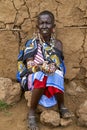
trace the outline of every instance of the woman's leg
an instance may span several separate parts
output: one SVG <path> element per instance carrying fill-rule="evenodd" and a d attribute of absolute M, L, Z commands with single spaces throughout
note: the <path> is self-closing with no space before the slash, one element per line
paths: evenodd
<path fill-rule="evenodd" d="M 29 119 L 29 124 L 30 130 L 38 130 L 39 128 L 38 129 L 37 124 L 35 114 L 36 109 L 39 101 L 44 92 L 44 88 L 37 88 L 33 89 L 31 98 L 31 102 L 30 107 L 28 119 Z"/>
<path fill-rule="evenodd" d="M 63 107 L 65 107 L 64 104 L 64 93 L 57 93 L 56 92 L 55 97 L 57 101 L 59 110 Z"/>
<path fill-rule="evenodd" d="M 30 108 L 29 115 L 35 115 L 35 111 L 37 107 L 39 101 L 44 92 L 44 88 L 38 88 L 36 89 L 37 88 L 33 89 L 31 99 Z"/>
<path fill-rule="evenodd" d="M 59 112 L 61 117 L 64 118 L 70 118 L 75 115 L 72 114 L 74 113 L 69 112 L 69 110 L 65 107 L 64 102 L 64 93 L 56 93 L 55 96 L 56 100 L 57 100 Z"/>
<path fill-rule="evenodd" d="M 30 129 L 33 130 L 38 130 L 36 129 L 37 127 L 35 116 L 35 112 L 40 99 L 43 94 L 46 87 L 46 84 L 47 76 L 44 76 L 43 80 L 41 81 L 40 81 L 36 79 L 34 81 L 34 89 L 32 91 L 31 101 L 30 105 L 29 116 L 29 121 Z"/>

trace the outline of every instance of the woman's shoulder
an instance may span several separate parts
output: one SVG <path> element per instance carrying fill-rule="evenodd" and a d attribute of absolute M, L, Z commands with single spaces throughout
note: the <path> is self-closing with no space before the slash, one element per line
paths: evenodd
<path fill-rule="evenodd" d="M 61 41 L 56 39 L 55 46 L 55 48 L 62 60 L 64 60 L 63 51 L 63 46 Z"/>
<path fill-rule="evenodd" d="M 32 43 L 32 39 L 30 39 L 26 41 L 25 46 L 26 47 L 27 47 Z"/>
<path fill-rule="evenodd" d="M 30 47 L 37 47 L 38 42 L 37 39 L 33 38 L 33 39 L 26 40 L 28 41 L 25 43 L 25 48 Z"/>
<path fill-rule="evenodd" d="M 63 51 L 63 46 L 62 42 L 58 39 L 56 39 L 55 42 L 55 49 L 56 47 L 59 51 Z"/>

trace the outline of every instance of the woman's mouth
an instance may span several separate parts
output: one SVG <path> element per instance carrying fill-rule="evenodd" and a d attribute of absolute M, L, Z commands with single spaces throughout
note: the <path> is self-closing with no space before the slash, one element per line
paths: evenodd
<path fill-rule="evenodd" d="M 42 29 L 41 32 L 44 33 L 48 33 L 48 29 Z"/>

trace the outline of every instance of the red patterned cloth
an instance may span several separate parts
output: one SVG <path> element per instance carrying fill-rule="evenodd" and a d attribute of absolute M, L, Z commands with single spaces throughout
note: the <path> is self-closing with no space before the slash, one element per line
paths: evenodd
<path fill-rule="evenodd" d="M 64 93 L 62 91 L 57 88 L 50 86 L 46 87 L 47 76 L 44 76 L 43 81 L 38 81 L 40 80 L 35 79 L 34 84 L 34 88 L 45 88 L 44 95 L 45 95 L 49 98 L 56 94 L 57 93 Z"/>

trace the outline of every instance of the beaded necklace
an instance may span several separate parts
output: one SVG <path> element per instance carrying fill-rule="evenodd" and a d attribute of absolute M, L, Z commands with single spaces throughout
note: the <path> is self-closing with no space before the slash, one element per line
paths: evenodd
<path fill-rule="evenodd" d="M 39 44 L 41 44 L 42 48 L 43 55 L 45 60 L 49 62 L 49 63 L 53 62 L 50 57 L 55 50 L 54 51 L 55 43 L 55 38 L 52 34 L 51 36 L 49 44 L 50 43 L 49 45 L 47 42 L 45 42 L 43 38 L 40 34 L 41 33 L 36 33 L 38 34 L 34 34 L 34 38 L 39 40 Z"/>

